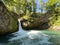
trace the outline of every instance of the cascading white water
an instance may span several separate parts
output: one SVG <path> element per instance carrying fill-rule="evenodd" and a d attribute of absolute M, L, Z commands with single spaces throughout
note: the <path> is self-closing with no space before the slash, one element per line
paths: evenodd
<path fill-rule="evenodd" d="M 23 30 L 21 26 L 20 19 L 18 19 L 19 23 L 19 31 L 6 36 L 2 37 L 0 37 L 0 45 L 60 45 L 60 32 L 58 31 L 59 32 L 55 31 L 51 31 L 47 30 L 43 31 L 45 30 L 41 31 L 33 30 L 29 31 Z"/>
<path fill-rule="evenodd" d="M 24 31 L 21 26 L 20 19 L 18 19 L 19 23 L 19 31 L 15 33 L 13 33 L 17 35 L 17 37 L 15 37 L 9 40 L 10 41 L 14 42 L 15 41 L 16 41 L 23 43 L 19 45 L 48 45 L 53 44 L 47 40 L 51 39 L 50 38 L 49 36 L 45 34 L 41 31 L 37 31 L 33 30 L 29 31 Z"/>
<path fill-rule="evenodd" d="M 58 31 L 59 32 L 55 31 L 51 31 L 47 30 L 43 31 L 45 30 L 41 31 L 33 30 L 29 31 L 23 30 L 21 26 L 20 19 L 18 19 L 19 23 L 19 31 L 11 34 L 4 37 L 0 37 L 0 45 L 60 45 L 60 32 Z"/>

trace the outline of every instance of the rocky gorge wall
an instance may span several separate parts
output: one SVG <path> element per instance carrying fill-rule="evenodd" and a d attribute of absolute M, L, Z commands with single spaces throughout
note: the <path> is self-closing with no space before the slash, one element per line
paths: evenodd
<path fill-rule="evenodd" d="M 7 9 L 3 3 L 1 1 L 0 3 L 0 35 L 4 35 L 7 34 L 18 31 L 18 22 L 16 14 L 17 16 L 17 14 L 11 12 L 7 10 Z"/>
<path fill-rule="evenodd" d="M 37 17 L 33 18 L 35 17 L 31 17 L 35 20 L 32 22 L 31 22 L 28 20 L 27 20 L 24 18 L 21 19 L 21 24 L 23 29 L 35 29 L 44 30 L 48 29 L 46 30 L 60 30 L 60 20 L 59 22 L 60 18 L 59 16 L 58 13 L 56 18 L 56 15 L 51 14 L 51 16 L 48 12 L 47 14 L 41 15 Z M 59 19 L 56 19 L 57 17 Z M 30 20 L 31 20 L 31 19 L 30 18 Z"/>

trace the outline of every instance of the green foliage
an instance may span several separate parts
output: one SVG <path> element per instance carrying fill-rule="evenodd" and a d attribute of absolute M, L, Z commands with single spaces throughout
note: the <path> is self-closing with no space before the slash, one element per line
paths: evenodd
<path fill-rule="evenodd" d="M 28 0 L 23 0 L 25 1 L 21 0 L 3 0 L 3 1 L 5 5 L 9 10 L 17 13 L 18 14 L 22 14 L 22 13 L 26 14 L 26 11 L 29 10 L 29 12 L 32 12 L 32 5 L 34 8 L 33 7 L 34 11 L 35 13 L 36 11 L 36 4 L 34 0 L 33 1 L 31 0 L 32 1 Z"/>
<path fill-rule="evenodd" d="M 24 19 L 32 23 L 36 20 L 32 17 L 31 18 L 31 14 L 29 13 L 25 13 L 27 14 L 23 16 L 22 19 Z M 28 16 L 28 14 L 29 14 L 29 15 Z"/>
<path fill-rule="evenodd" d="M 50 23 L 49 21 L 49 25 L 54 26 L 59 26 L 60 24 L 60 1 L 58 0 L 48 0 L 46 3 L 46 10 L 51 16 L 50 18 L 49 16 Z"/>
<path fill-rule="evenodd" d="M 24 16 L 23 16 L 26 20 L 30 21 L 35 20 L 33 19 L 39 15 L 36 15 L 36 11 L 37 7 L 36 9 L 36 4 L 35 0 L 3 0 L 3 2 L 5 5 L 9 10 L 14 12 L 18 14 L 22 14 L 23 12 Z M 41 13 L 44 11 L 45 8 L 46 10 L 45 9 L 46 13 L 48 12 L 50 16 L 51 14 L 51 17 L 49 17 L 49 22 L 50 20 L 49 25 L 57 25 L 59 24 L 60 20 L 59 22 L 60 16 L 60 1 L 58 0 L 48 0 L 47 2 L 43 2 L 43 0 L 39 0 Z M 34 12 L 33 13 L 33 14 L 30 13 Z M 48 16 L 49 15 L 47 15 L 47 16 Z M 56 15 L 57 15 L 57 16 L 56 17 Z M 57 24 L 57 23 L 58 23 L 58 24 Z"/>
<path fill-rule="evenodd" d="M 47 12 L 50 11 L 52 12 L 56 10 L 56 12 L 59 6 L 60 8 L 59 4 L 60 6 L 60 1 L 58 0 L 48 0 L 48 2 L 46 2 L 46 10 Z"/>

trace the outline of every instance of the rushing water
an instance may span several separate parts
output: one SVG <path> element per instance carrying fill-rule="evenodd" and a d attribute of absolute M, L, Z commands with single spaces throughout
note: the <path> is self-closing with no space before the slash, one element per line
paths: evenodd
<path fill-rule="evenodd" d="M 11 34 L 7 36 L 4 36 L 0 37 L 0 45 L 60 45 L 60 33 L 57 31 L 48 31 L 50 30 L 38 31 L 36 30 L 26 31 L 21 28 L 21 25 L 19 21 L 19 31 Z"/>

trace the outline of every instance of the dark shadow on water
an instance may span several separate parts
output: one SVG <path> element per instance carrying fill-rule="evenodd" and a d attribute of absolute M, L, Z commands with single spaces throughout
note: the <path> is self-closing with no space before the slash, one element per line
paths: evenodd
<path fill-rule="evenodd" d="M 17 37 L 13 34 L 8 34 L 10 35 L 0 36 L 0 43 L 8 43 L 10 41 L 8 40 L 12 38 L 13 37 Z"/>

